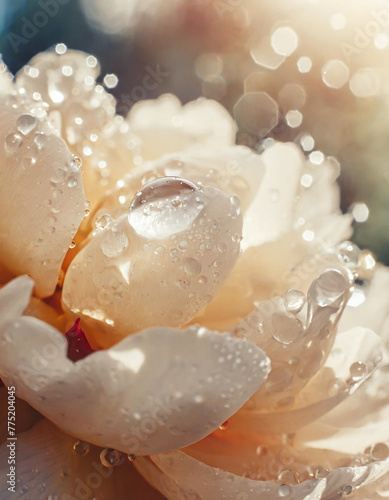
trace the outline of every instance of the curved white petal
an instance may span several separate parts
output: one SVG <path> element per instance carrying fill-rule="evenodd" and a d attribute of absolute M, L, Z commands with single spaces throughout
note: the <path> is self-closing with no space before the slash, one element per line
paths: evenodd
<path fill-rule="evenodd" d="M 272 362 L 272 370 L 264 386 L 254 395 L 249 404 L 258 409 L 274 409 L 292 404 L 297 393 L 305 386 L 324 364 L 332 348 L 336 335 L 336 326 L 350 294 L 350 277 L 348 271 L 340 267 L 326 269 L 313 280 L 306 294 L 298 290 L 298 308 L 293 310 L 288 303 L 287 297 L 276 297 L 270 301 L 264 302 L 237 325 L 234 331 L 264 349 Z"/>
<path fill-rule="evenodd" d="M 96 58 L 80 51 L 62 49 L 60 53 L 56 50 L 49 50 L 38 54 L 16 74 L 16 86 L 27 91 L 31 95 L 38 92 L 44 101 L 49 105 L 49 114 L 55 123 L 62 136 L 69 144 L 77 146 L 78 152 L 82 152 L 82 141 L 88 138 L 93 133 L 99 134 L 102 129 L 115 115 L 115 98 L 106 92 L 101 85 L 96 85 L 95 81 L 100 72 L 100 67 Z"/>
<path fill-rule="evenodd" d="M 36 293 L 40 296 L 47 296 L 52 294 L 56 286 L 61 265 L 70 244 L 85 213 L 85 199 L 83 190 L 81 172 L 73 166 L 72 157 L 64 142 L 56 134 L 54 130 L 44 119 L 44 110 L 39 103 L 30 102 L 23 94 L 13 94 L 6 96 L 0 96 L 0 149 L 1 153 L 0 170 L 0 260 L 15 275 L 27 273 L 34 278 L 36 285 Z"/>
<path fill-rule="evenodd" d="M 16 455 L 16 477 L 17 481 L 15 493 L 8 489 L 11 485 L 7 483 L 9 470 L 8 459 L 10 452 L 5 443 L 0 446 L 0 496 L 2 500 L 12 500 L 19 497 L 28 500 L 80 500 L 96 498 L 100 500 L 110 500 L 123 498 L 124 492 L 130 492 L 131 497 L 140 500 L 164 500 L 162 496 L 148 485 L 129 462 L 126 456 L 122 457 L 120 464 L 114 468 L 107 468 L 102 465 L 99 455 L 102 450 L 94 446 L 90 446 L 90 452 L 84 456 L 77 455 L 72 449 L 76 439 L 63 433 L 46 419 L 37 424 L 29 431 L 18 435 Z"/>
<path fill-rule="evenodd" d="M 279 396 L 281 404 L 273 411 L 269 408 L 264 408 L 260 411 L 256 410 L 250 402 L 230 419 L 230 427 L 240 433 L 275 434 L 291 433 L 313 422 L 339 405 L 339 410 L 342 414 L 343 402 L 353 394 L 363 384 L 368 384 L 368 380 L 383 361 L 383 346 L 378 336 L 373 332 L 360 327 L 339 334 L 336 337 L 332 349 L 324 365 L 320 370 L 295 397 L 290 398 Z M 346 424 L 345 419 L 340 416 L 339 423 L 340 430 Z M 357 368 L 361 371 L 354 379 L 351 373 Z M 339 451 L 346 450 L 351 451 L 350 446 L 343 447 L 340 443 Z M 317 447 L 326 448 L 325 439 Z M 308 431 L 310 436 L 315 435 L 315 424 L 312 431 Z M 372 435 L 365 432 L 365 437 L 371 441 Z M 389 434 L 382 433 L 381 439 L 385 440 L 385 436 Z M 360 436 L 356 442 L 363 442 Z M 374 421 L 373 427 L 378 424 Z"/>
<path fill-rule="evenodd" d="M 149 458 L 141 456 L 135 464 L 137 469 L 164 495 L 170 500 L 179 500 L 181 492 L 196 500 L 212 500 L 220 498 L 227 500 L 265 500 L 282 498 L 297 500 L 334 500 L 342 498 L 349 487 L 353 489 L 367 484 L 389 470 L 389 462 L 377 462 L 371 465 L 359 467 L 341 467 L 330 472 L 326 478 L 308 480 L 296 485 L 284 485 L 270 481 L 255 480 L 210 466 L 193 458 L 181 451 L 173 451 L 171 452 L 152 456 Z"/>
<path fill-rule="evenodd" d="M 140 137 L 143 143 L 142 156 L 145 160 L 155 159 L 164 154 L 179 151 L 196 144 L 208 147 L 229 146 L 235 144 L 236 124 L 224 107 L 215 101 L 202 98 L 182 106 L 178 98 L 170 94 L 166 94 L 154 100 L 144 100 L 135 104 L 131 109 L 128 115 L 127 120 L 132 131 Z"/>
<path fill-rule="evenodd" d="M 388 293 L 389 287 L 389 268 L 382 266 L 378 266 L 370 282 L 365 282 L 362 287 L 356 287 L 355 294 L 345 309 L 340 322 L 339 327 L 341 331 L 358 325 L 370 328 L 380 335 L 384 341 L 389 342 L 389 329 L 387 324 L 389 316 L 389 297 Z"/>
<path fill-rule="evenodd" d="M 15 385 L 18 396 L 24 399 L 68 433 L 98 445 L 141 455 L 182 447 L 198 440 L 211 432 L 238 410 L 264 381 L 269 371 L 269 361 L 261 350 L 247 342 L 229 335 L 192 327 L 183 331 L 164 328 L 149 329 L 129 337 L 109 350 L 96 352 L 75 364 L 66 357 L 67 345 L 65 338 L 57 330 L 35 318 L 23 316 L 1 325 L 0 340 L 2 347 L 0 354 L 0 374 L 7 384 Z"/>
<path fill-rule="evenodd" d="M 201 189 L 181 178 L 167 177 L 149 184 L 135 196 L 128 215 L 124 215 L 93 236 L 73 261 L 65 277 L 62 300 L 65 307 L 75 317 L 81 317 L 81 325 L 96 345 L 107 347 L 133 332 L 152 326 L 183 326 L 210 301 L 230 273 L 239 255 L 242 219 L 237 198 L 231 197 L 211 186 Z"/>

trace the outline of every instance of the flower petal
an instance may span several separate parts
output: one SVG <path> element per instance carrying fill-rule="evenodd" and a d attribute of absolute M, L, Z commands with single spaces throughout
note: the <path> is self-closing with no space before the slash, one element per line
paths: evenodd
<path fill-rule="evenodd" d="M 47 296 L 52 294 L 56 286 L 61 265 L 70 244 L 84 215 L 85 202 L 80 171 L 72 166 L 72 157 L 64 142 L 55 133 L 54 129 L 41 118 L 37 118 L 34 114 L 41 116 L 41 104 L 31 102 L 22 94 L 15 93 L 7 96 L 0 96 L 0 137 L 2 156 L 0 164 L 0 260 L 15 275 L 26 273 L 32 276 L 36 283 L 36 293 L 40 296 Z"/>
<path fill-rule="evenodd" d="M 67 347 L 66 340 L 57 330 L 35 318 L 22 316 L 1 326 L 0 374 L 9 385 L 15 385 L 18 396 L 27 401 L 66 432 L 98 445 L 141 455 L 182 447 L 198 440 L 211 432 L 238 410 L 264 381 L 269 371 L 269 361 L 261 350 L 241 339 L 194 327 L 181 331 L 165 328 L 150 329 L 127 338 L 109 350 L 94 353 L 74 364 L 66 357 Z M 107 397 L 111 412 L 107 415 Z"/>
<path fill-rule="evenodd" d="M 195 500 L 213 500 L 217 498 L 222 498 L 226 500 L 264 500 L 279 497 L 296 500 L 306 500 L 310 499 L 325 500 L 334 500 L 342 497 L 349 488 L 353 489 L 363 484 L 367 484 L 386 472 L 389 468 L 389 463 L 377 462 L 373 465 L 361 467 L 345 467 L 336 469 L 329 473 L 326 478 L 308 480 L 296 485 L 277 484 L 273 481 L 267 481 L 255 480 L 213 467 L 201 462 L 181 451 L 172 451 L 172 452 L 140 458 L 135 464 L 137 469 L 164 495 L 170 500 L 178 500 L 180 491 L 187 495 Z"/>
<path fill-rule="evenodd" d="M 196 147 L 191 148 L 180 153 L 167 154 L 155 161 L 146 162 L 126 175 L 117 185 L 116 189 L 109 194 L 97 208 L 97 214 L 108 213 L 115 219 L 124 214 L 136 193 L 147 183 L 158 178 L 173 176 L 189 180 L 198 186 L 212 186 L 220 189 L 231 196 L 238 196 L 241 202 L 241 208 L 244 212 L 253 199 L 263 177 L 264 173 L 264 166 L 260 156 L 244 146 L 227 146 L 229 147 L 211 148 L 207 149 Z"/>
<path fill-rule="evenodd" d="M 295 397 L 284 398 L 280 394 L 278 407 L 275 411 L 265 408 L 260 411 L 254 409 L 251 401 L 230 419 L 230 427 L 243 434 L 247 432 L 261 434 L 273 434 L 292 433 L 312 422 L 339 405 L 340 412 L 344 404 L 344 400 L 350 397 L 360 386 L 366 382 L 380 365 L 383 359 L 383 346 L 378 336 L 373 332 L 360 327 L 351 330 L 337 335 L 331 352 L 322 368 Z M 337 450 L 350 450 L 350 447 L 344 447 Z M 326 448 L 322 441 L 318 447 Z M 340 419 L 344 425 L 345 418 Z"/>
<path fill-rule="evenodd" d="M 142 156 L 144 160 L 156 159 L 164 154 L 180 151 L 192 145 L 199 144 L 208 147 L 229 146 L 235 144 L 236 124 L 224 107 L 215 101 L 202 98 L 182 106 L 178 98 L 170 94 L 166 94 L 154 100 L 143 100 L 132 107 L 127 117 L 131 130 L 140 137 L 143 143 Z"/>
<path fill-rule="evenodd" d="M 263 303 L 240 323 L 236 327 L 235 331 L 238 335 L 243 336 L 266 351 L 272 362 L 272 369 L 266 382 L 261 390 L 256 393 L 249 403 L 257 408 L 276 408 L 288 401 L 293 401 L 296 395 L 323 366 L 331 350 L 336 334 L 336 326 L 350 294 L 350 277 L 346 269 L 329 269 L 323 271 L 311 284 L 306 295 L 299 290 L 291 292 L 297 294 L 298 309 L 289 308 L 288 293 L 284 298 L 276 297 L 270 301 Z"/>
<path fill-rule="evenodd" d="M 99 455 L 102 450 L 92 445 L 88 454 L 84 456 L 77 455 L 73 450 L 75 439 L 63 433 L 46 419 L 35 425 L 33 429 L 18 436 L 16 455 L 16 474 L 17 484 L 14 493 L 8 489 L 11 485 L 7 483 L 9 468 L 7 460 L 10 450 L 3 444 L 0 448 L 0 495 L 3 500 L 11 500 L 16 497 L 22 497 L 28 500 L 71 500 L 91 498 L 97 498 L 101 500 L 110 500 L 122 498 L 123 492 L 127 492 L 133 498 L 141 500 L 163 500 L 162 496 L 145 482 L 124 456 L 123 463 L 114 468 L 107 468 L 102 465 Z"/>
<path fill-rule="evenodd" d="M 185 179 L 167 177 L 148 184 L 136 195 L 128 213 L 95 234 L 73 261 L 65 277 L 63 288 L 63 306 L 76 318 L 81 316 L 81 326 L 94 345 L 107 347 L 133 332 L 152 326 L 183 326 L 202 308 L 209 302 L 228 276 L 239 255 L 242 220 L 238 200 L 211 186 L 200 189 Z"/>
<path fill-rule="evenodd" d="M 346 307 L 339 326 L 340 330 L 345 330 L 357 325 L 364 326 L 373 330 L 381 336 L 385 342 L 389 342 L 389 330 L 388 326 L 389 310 L 389 299 L 388 295 L 389 283 L 389 268 L 379 265 L 370 282 L 365 282 L 362 287 L 357 287 L 352 298 Z"/>

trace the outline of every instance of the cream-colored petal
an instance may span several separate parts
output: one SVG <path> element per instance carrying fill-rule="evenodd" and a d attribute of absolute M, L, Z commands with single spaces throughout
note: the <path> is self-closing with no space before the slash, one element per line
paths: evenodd
<path fill-rule="evenodd" d="M 7 488 L 11 487 L 7 482 L 9 448 L 3 444 L 0 448 L 0 496 L 2 500 L 12 500 L 16 498 L 22 498 L 26 500 L 84 500 L 88 499 L 109 500 L 118 500 L 126 497 L 138 500 L 164 500 L 162 496 L 147 484 L 128 461 L 126 456 L 122 457 L 120 465 L 114 468 L 108 468 L 102 465 L 100 458 L 101 449 L 91 445 L 89 453 L 84 456 L 77 455 L 73 449 L 75 439 L 63 433 L 47 420 L 43 420 L 28 432 L 18 435 L 16 454 L 16 472 L 17 484 L 14 493 Z"/>
<path fill-rule="evenodd" d="M 349 487 L 353 489 L 376 479 L 387 471 L 389 467 L 389 463 L 377 462 L 370 466 L 354 467 L 341 467 L 330 472 L 326 478 L 316 479 L 310 479 L 296 485 L 288 485 L 267 481 L 250 479 L 208 465 L 193 458 L 181 451 L 175 451 L 167 453 L 141 458 L 136 464 L 137 469 L 157 488 L 170 500 L 178 500 L 180 491 L 184 492 L 189 498 L 205 500 L 212 500 L 220 498 L 227 500 L 265 500 L 283 498 L 298 500 L 334 500 L 342 497 Z"/>
<path fill-rule="evenodd" d="M 243 240 L 242 244 L 244 249 L 260 245 L 266 242 L 275 240 L 291 229 L 293 222 L 293 210 L 303 164 L 303 155 L 296 145 L 290 144 L 275 143 L 261 155 L 266 168 L 265 175 L 255 198 L 245 217 Z"/>
<path fill-rule="evenodd" d="M 311 284 L 306 295 L 300 290 L 293 290 L 283 298 L 278 297 L 263 303 L 240 323 L 236 327 L 234 331 L 264 349 L 272 362 L 272 370 L 263 388 L 254 395 L 249 404 L 257 408 L 277 408 L 293 401 L 297 394 L 323 366 L 331 350 L 336 334 L 337 323 L 350 295 L 350 276 L 347 269 L 331 268 L 324 270 Z"/>
<path fill-rule="evenodd" d="M 389 286 L 389 268 L 382 266 L 378 266 L 371 281 L 367 281 L 361 286 L 357 287 L 352 298 L 346 308 L 339 325 L 340 330 L 345 330 L 357 325 L 364 326 L 373 330 L 379 334 L 387 343 L 389 340 L 389 330 L 385 328 L 389 315 L 389 298 L 388 294 Z"/>
<path fill-rule="evenodd" d="M 70 144 L 76 147 L 80 154 L 82 151 L 82 141 L 89 139 L 91 134 L 95 132 L 98 134 L 115 115 L 115 98 L 106 92 L 101 85 L 96 85 L 95 81 L 100 72 L 100 67 L 96 58 L 80 51 L 68 50 L 63 46 L 55 49 L 39 53 L 25 66 L 16 74 L 16 84 L 18 88 L 25 89 L 29 94 L 38 93 L 49 106 L 49 114 L 55 123 L 63 138 Z"/>
<path fill-rule="evenodd" d="M 61 265 L 70 244 L 84 215 L 85 204 L 81 173 L 73 164 L 72 157 L 64 142 L 44 119 L 45 112 L 40 103 L 29 101 L 24 93 L 14 93 L 7 96 L 0 96 L 0 148 L 2 158 L 0 165 L 0 258 L 4 266 L 15 275 L 27 273 L 34 278 L 36 285 L 36 293 L 40 296 L 47 296 L 52 294 L 56 286 Z"/>
<path fill-rule="evenodd" d="M 269 361 L 260 349 L 241 339 L 228 335 L 193 327 L 183 331 L 164 328 L 149 329 L 127 338 L 109 350 L 96 352 L 75 364 L 66 357 L 67 345 L 65 338 L 57 330 L 35 318 L 23 316 L 1 325 L 0 340 L 2 347 L 0 354 L 0 374 L 7 385 L 15 385 L 17 394 L 54 422 L 66 432 L 98 445 L 141 455 L 182 447 L 200 439 L 214 430 L 240 408 L 264 381 L 269 371 Z"/>
<path fill-rule="evenodd" d="M 230 419 L 230 427 L 240 433 L 273 434 L 291 433 L 313 422 L 339 405 L 339 411 L 343 414 L 341 410 L 345 400 L 351 396 L 362 384 L 368 384 L 368 380 L 383 361 L 383 346 L 378 336 L 373 332 L 360 327 L 357 327 L 346 332 L 340 333 L 336 336 L 332 350 L 324 365 L 302 390 L 293 397 L 285 397 L 281 394 L 279 398 L 278 407 L 273 411 L 269 408 L 264 408 L 259 411 L 252 407 L 254 402 L 250 401 L 239 412 Z M 339 429 L 345 424 L 345 418 L 339 417 Z M 321 441 L 317 447 L 327 448 Z M 350 451 L 350 447 L 338 448 L 338 452 L 345 448 Z M 309 435 L 314 434 L 314 429 Z M 358 441 L 362 441 L 359 437 Z"/>
<path fill-rule="evenodd" d="M 73 261 L 65 277 L 62 300 L 65 308 L 75 317 L 81 317 L 81 325 L 95 345 L 107 347 L 129 334 L 150 326 L 183 326 L 210 301 L 230 273 L 239 255 L 242 220 L 238 199 L 210 186 L 200 189 L 188 181 L 173 177 L 167 177 L 148 184 L 135 197 L 128 214 L 111 223 L 102 231 L 97 231 L 86 246 Z"/>
<path fill-rule="evenodd" d="M 164 154 L 179 151 L 196 144 L 208 147 L 229 146 L 235 144 L 236 124 L 224 107 L 215 101 L 202 98 L 182 106 L 179 100 L 171 94 L 166 94 L 154 100 L 144 100 L 137 103 L 132 107 L 128 115 L 127 120 L 132 131 L 142 139 L 142 156 L 145 161 L 155 159 Z"/>

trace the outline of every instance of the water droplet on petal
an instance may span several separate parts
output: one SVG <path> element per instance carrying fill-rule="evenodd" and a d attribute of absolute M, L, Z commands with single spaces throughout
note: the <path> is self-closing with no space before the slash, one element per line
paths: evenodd
<path fill-rule="evenodd" d="M 37 133 L 34 138 L 34 142 L 38 148 L 39 150 L 43 148 L 45 143 L 47 139 L 46 135 L 43 133 Z"/>
<path fill-rule="evenodd" d="M 389 456 L 389 447 L 384 443 L 376 443 L 371 449 L 370 454 L 372 459 L 375 460 L 386 460 Z"/>
<path fill-rule="evenodd" d="M 357 362 L 353 363 L 350 367 L 350 374 L 353 380 L 356 381 L 363 379 L 368 373 L 368 369 L 366 365 L 362 362 Z"/>
<path fill-rule="evenodd" d="M 342 496 L 348 496 L 352 491 L 352 486 L 350 485 L 344 485 L 340 490 Z"/>
<path fill-rule="evenodd" d="M 17 152 L 22 143 L 22 137 L 18 134 L 9 134 L 5 139 L 5 147 L 8 153 L 13 153 Z"/>
<path fill-rule="evenodd" d="M 69 167 L 73 170 L 75 170 L 75 171 L 80 169 L 82 165 L 82 159 L 79 157 L 73 154 L 68 163 Z"/>
<path fill-rule="evenodd" d="M 191 182 L 181 178 L 173 177 L 166 177 L 154 180 L 142 188 L 135 196 L 130 206 L 128 213 L 128 219 L 130 224 L 139 236 L 149 239 L 164 239 L 182 231 L 189 229 L 206 204 L 206 199 L 203 193 Z M 179 199 L 180 203 L 173 203 L 171 202 Z"/>
<path fill-rule="evenodd" d="M 128 455 L 128 459 L 130 462 L 134 462 L 136 459 L 136 455 L 132 454 L 130 454 Z"/>
<path fill-rule="evenodd" d="M 101 231 L 108 226 L 107 225 L 114 219 L 108 214 L 103 214 L 98 217 L 97 218 L 94 223 L 96 229 L 100 231 Z"/>
<path fill-rule="evenodd" d="M 290 289 L 285 293 L 284 298 L 284 302 L 286 311 L 296 314 L 300 312 L 304 305 L 306 300 L 305 294 L 301 290 L 295 289 Z"/>
<path fill-rule="evenodd" d="M 219 429 L 222 430 L 227 430 L 229 426 L 229 422 L 227 419 L 226 421 L 219 425 Z"/>
<path fill-rule="evenodd" d="M 322 468 L 318 468 L 315 472 L 315 478 L 318 479 L 327 477 L 329 473 L 329 469 L 328 468 L 320 467 Z"/>
<path fill-rule="evenodd" d="M 280 485 L 279 489 L 278 490 L 278 496 L 281 497 L 285 497 L 291 494 L 292 490 L 291 486 L 287 485 Z"/>
<path fill-rule="evenodd" d="M 104 255 L 105 255 L 109 258 L 114 258 L 119 256 L 125 249 L 128 245 L 128 239 L 126 235 L 115 227 L 106 231 L 104 238 L 101 243 L 101 249 Z"/>
<path fill-rule="evenodd" d="M 100 456 L 101 464 L 108 468 L 112 468 L 118 466 L 122 461 L 122 453 L 116 450 L 112 449 L 105 449 L 101 452 Z"/>
<path fill-rule="evenodd" d="M 188 258 L 187 260 L 186 258 L 184 265 L 184 269 L 185 273 L 191 276 L 196 276 L 201 273 L 202 267 L 201 263 L 197 260 L 192 258 Z"/>
<path fill-rule="evenodd" d="M 79 456 L 86 456 L 90 451 L 90 445 L 87 443 L 80 441 L 76 441 L 73 445 L 73 449 L 75 453 Z"/>
<path fill-rule="evenodd" d="M 355 268 L 358 264 L 358 258 L 360 253 L 360 249 L 354 242 L 346 241 L 339 245 L 338 250 L 340 257 L 346 265 L 350 268 Z"/>
<path fill-rule="evenodd" d="M 17 127 L 18 131 L 22 133 L 24 135 L 28 135 L 35 127 L 37 122 L 36 118 L 32 115 L 30 114 L 22 114 L 17 120 Z"/>
<path fill-rule="evenodd" d="M 339 271 L 335 269 L 327 269 L 315 280 L 313 282 L 308 292 L 308 298 L 310 303 L 314 302 L 316 304 L 321 307 L 325 307 L 331 305 L 343 296 L 348 287 L 348 284 L 343 274 Z"/>

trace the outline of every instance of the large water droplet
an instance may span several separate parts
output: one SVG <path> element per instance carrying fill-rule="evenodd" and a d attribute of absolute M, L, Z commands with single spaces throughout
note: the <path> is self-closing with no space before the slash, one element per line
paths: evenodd
<path fill-rule="evenodd" d="M 348 288 L 348 284 L 343 274 L 339 271 L 335 269 L 327 269 L 315 280 L 313 282 L 308 292 L 308 299 L 310 304 L 314 303 L 321 307 L 325 307 L 333 304 L 338 301 L 338 299 L 342 297 Z"/>
<path fill-rule="evenodd" d="M 354 381 L 358 381 L 364 378 L 368 373 L 368 369 L 366 365 L 362 362 L 357 362 L 353 363 L 350 367 L 350 374 L 352 378 Z"/>
<path fill-rule="evenodd" d="M 128 245 L 128 239 L 126 235 L 122 232 L 115 228 L 107 230 L 101 243 L 101 249 L 103 254 L 110 258 L 114 258 L 120 255 Z"/>
<path fill-rule="evenodd" d="M 281 485 L 278 490 L 278 496 L 281 497 L 285 497 L 291 494 L 292 490 L 291 486 L 287 485 Z"/>
<path fill-rule="evenodd" d="M 353 268 L 358 265 L 358 258 L 360 253 L 360 249 L 354 242 L 346 241 L 339 245 L 339 255 L 342 260 L 348 267 Z"/>
<path fill-rule="evenodd" d="M 274 313 L 272 320 L 272 335 L 274 339 L 283 344 L 289 344 L 295 342 L 303 332 L 303 326 L 301 322 L 296 318 L 287 316 L 281 313 Z"/>
<path fill-rule="evenodd" d="M 36 118 L 32 115 L 30 114 L 22 114 L 17 120 L 17 127 L 18 131 L 22 133 L 24 135 L 28 135 L 35 127 L 37 122 Z"/>
<path fill-rule="evenodd" d="M 373 460 L 386 460 L 389 456 L 389 447 L 384 443 L 376 443 L 371 449 L 370 453 Z"/>
<path fill-rule="evenodd" d="M 301 311 L 304 305 L 306 300 L 305 295 L 301 290 L 295 289 L 290 289 L 285 293 L 284 298 L 284 302 L 286 311 L 296 314 Z"/>
<path fill-rule="evenodd" d="M 206 204 L 206 199 L 203 193 L 191 182 L 181 178 L 173 177 L 166 177 L 154 180 L 142 188 L 135 196 L 130 206 L 128 213 L 128 219 L 130 224 L 139 236 L 149 239 L 165 239 L 175 234 L 190 228 Z"/>

